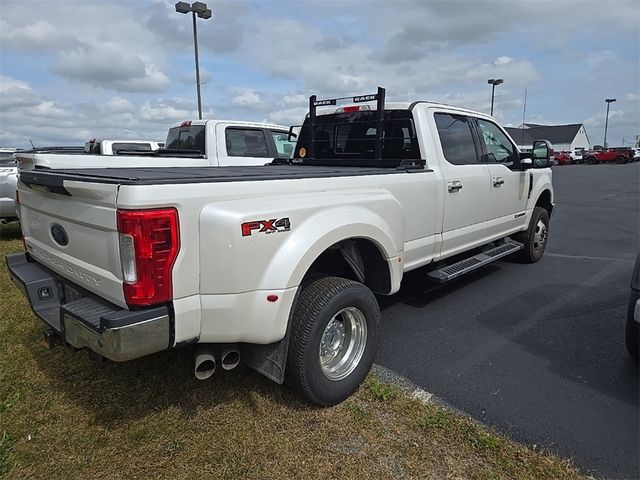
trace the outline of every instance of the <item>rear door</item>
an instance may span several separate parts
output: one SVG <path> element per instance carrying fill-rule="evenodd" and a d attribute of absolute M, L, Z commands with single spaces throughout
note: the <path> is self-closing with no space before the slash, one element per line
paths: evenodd
<path fill-rule="evenodd" d="M 39 183 L 36 175 L 29 189 L 23 184 L 19 184 L 21 225 L 28 253 L 38 262 L 79 286 L 125 308 L 122 284 L 122 273 L 119 254 L 119 240 L 116 222 L 116 199 L 119 185 L 113 184 L 67 181 L 56 187 Z"/>
<path fill-rule="evenodd" d="M 529 173 L 520 169 L 519 154 L 515 146 L 501 128 L 495 123 L 485 119 L 477 118 L 476 125 L 482 148 L 481 163 L 488 165 L 490 176 L 490 205 L 489 220 L 487 224 L 487 233 L 489 237 L 506 236 L 520 230 L 524 224 L 530 177 Z"/>
<path fill-rule="evenodd" d="M 489 204 L 490 194 L 489 181 L 490 175 L 488 165 L 480 163 L 481 149 L 474 128 L 473 119 L 465 115 L 452 111 L 435 111 L 434 117 L 440 143 L 439 150 L 444 181 L 444 210 L 442 230 L 443 236 L 441 255 L 448 256 L 456 254 L 483 243 L 486 236 L 486 223 L 489 217 Z"/>

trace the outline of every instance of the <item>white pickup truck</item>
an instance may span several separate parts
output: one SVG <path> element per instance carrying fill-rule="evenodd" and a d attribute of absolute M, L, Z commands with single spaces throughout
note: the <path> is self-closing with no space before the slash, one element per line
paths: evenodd
<path fill-rule="evenodd" d="M 85 150 L 72 151 L 46 148 L 22 151 L 16 154 L 19 170 L 74 168 L 179 167 L 217 166 L 238 165 L 262 165 L 275 157 L 292 156 L 294 143 L 288 140 L 288 127 L 277 125 L 242 121 L 204 120 L 183 121 L 170 127 L 164 149 L 151 148 L 147 151 L 133 151 L 138 149 L 129 141 L 130 148 L 123 146 L 121 153 L 112 156 L 108 150 L 109 145 L 105 145 L 106 149 L 101 147 L 104 142 L 97 142 L 85 146 Z"/>
<path fill-rule="evenodd" d="M 510 136 L 490 116 L 458 107 L 426 102 L 384 104 L 384 89 L 376 94 L 351 98 L 353 104 L 336 107 L 338 99 L 310 100 L 310 113 L 302 127 L 293 158 L 258 167 L 45 170 L 21 172 L 18 198 L 26 251 L 6 257 L 12 280 L 26 295 L 35 313 L 69 345 L 90 350 L 113 361 L 125 361 L 174 347 L 196 344 L 195 376 L 202 379 L 212 374 L 217 364 L 229 370 L 242 361 L 277 382 L 285 381 L 315 404 L 332 405 L 348 397 L 367 375 L 376 354 L 380 313 L 375 294 L 391 295 L 398 291 L 405 272 L 419 268 L 435 282 L 445 282 L 513 252 L 526 262 L 537 262 L 544 253 L 554 200 L 550 168 L 534 168 L 549 164 L 550 145 L 536 140 L 531 157 L 522 156 Z M 364 105 L 365 100 L 376 100 L 378 105 Z"/>

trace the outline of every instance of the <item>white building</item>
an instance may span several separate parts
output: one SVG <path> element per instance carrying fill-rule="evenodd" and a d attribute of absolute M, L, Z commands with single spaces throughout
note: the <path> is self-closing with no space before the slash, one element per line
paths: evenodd
<path fill-rule="evenodd" d="M 530 151 L 532 148 L 533 141 L 542 139 L 550 141 L 555 151 L 571 151 L 582 148 L 588 150 L 591 146 L 583 124 L 553 125 L 544 125 L 525 123 L 516 128 L 506 127 L 507 131 L 522 151 Z"/>

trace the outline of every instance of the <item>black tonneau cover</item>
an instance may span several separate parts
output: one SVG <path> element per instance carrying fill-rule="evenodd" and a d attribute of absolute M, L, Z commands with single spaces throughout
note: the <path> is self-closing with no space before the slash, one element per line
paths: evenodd
<path fill-rule="evenodd" d="M 62 190 L 64 180 L 129 185 L 145 185 L 229 182 L 321 178 L 409 173 L 427 170 L 361 167 L 338 167 L 303 165 L 268 165 L 261 166 L 197 167 L 159 167 L 137 168 L 106 168 L 24 171 L 20 173 L 20 180 L 27 185 L 40 185 Z"/>

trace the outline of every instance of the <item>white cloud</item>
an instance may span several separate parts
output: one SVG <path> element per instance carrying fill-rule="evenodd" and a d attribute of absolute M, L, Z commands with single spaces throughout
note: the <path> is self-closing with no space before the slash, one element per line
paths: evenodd
<path fill-rule="evenodd" d="M 4 48 L 10 48 L 14 50 L 27 52 L 36 50 L 61 48 L 77 42 L 77 38 L 70 34 L 62 32 L 57 28 L 47 21 L 41 20 L 34 23 L 18 26 L 10 24 L 4 20 L 0 20 L 0 41 Z"/>
<path fill-rule="evenodd" d="M 260 97 L 254 90 L 239 88 L 234 88 L 237 94 L 232 98 L 231 103 L 236 106 L 241 107 L 253 107 L 261 105 L 262 101 Z"/>

